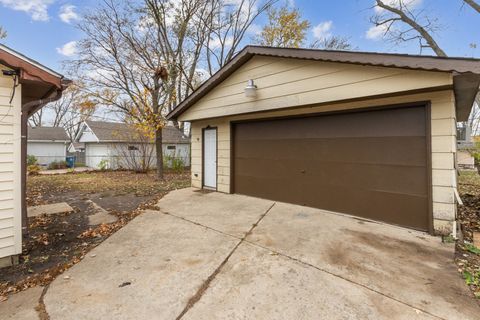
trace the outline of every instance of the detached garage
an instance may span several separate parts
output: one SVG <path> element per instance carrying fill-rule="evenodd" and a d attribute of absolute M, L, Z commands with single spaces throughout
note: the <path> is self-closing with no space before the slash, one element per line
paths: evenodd
<path fill-rule="evenodd" d="M 456 207 L 456 121 L 467 121 L 480 81 L 480 61 L 471 59 L 312 50 L 257 47 L 249 46 L 177 107 L 168 117 L 191 122 L 192 134 L 192 186 L 298 204 L 385 222 L 428 232 L 451 233 L 455 229 Z"/>

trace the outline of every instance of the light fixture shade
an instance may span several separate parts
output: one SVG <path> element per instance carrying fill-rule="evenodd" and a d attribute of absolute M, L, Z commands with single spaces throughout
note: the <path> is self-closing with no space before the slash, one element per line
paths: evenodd
<path fill-rule="evenodd" d="M 251 98 L 256 97 L 257 86 L 255 85 L 253 80 L 249 79 L 251 80 L 248 80 L 247 86 L 245 87 L 244 92 L 246 97 L 250 97 Z"/>

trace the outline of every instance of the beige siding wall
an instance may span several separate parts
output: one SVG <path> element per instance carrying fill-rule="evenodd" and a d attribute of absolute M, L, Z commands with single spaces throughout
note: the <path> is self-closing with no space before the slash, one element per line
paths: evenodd
<path fill-rule="evenodd" d="M 456 186 L 455 156 L 456 148 L 455 112 L 453 90 L 418 94 L 337 104 L 325 105 L 294 109 L 265 112 L 257 114 L 239 115 L 207 120 L 192 121 L 192 186 L 202 188 L 202 129 L 209 126 L 218 128 L 218 191 L 230 193 L 230 121 L 283 116 L 297 114 L 304 114 L 378 106 L 421 101 L 431 101 L 431 129 L 432 135 L 431 139 L 432 161 L 432 187 L 434 226 L 438 232 L 451 232 L 456 213 L 454 190 Z"/>
<path fill-rule="evenodd" d="M 293 59 L 277 58 L 257 56 L 246 63 L 188 110 L 179 117 L 180 121 L 190 121 L 208 118 L 292 107 L 368 97 L 421 89 L 439 87 L 452 85 L 452 76 L 448 73 L 417 71 L 395 68 L 376 67 L 347 64 L 322 62 Z M 254 79 L 257 87 L 257 98 L 248 98 L 244 96 L 244 89 L 248 79 Z"/>
<path fill-rule="evenodd" d="M 21 135 L 21 84 L 16 88 L 14 98 L 11 105 L 9 101 L 12 94 L 12 90 L 13 82 L 12 77 L 6 77 L 0 74 L 0 258 L 21 253 L 21 154 L 20 141 Z M 9 69 L 4 66 L 0 64 L 0 69 Z"/>

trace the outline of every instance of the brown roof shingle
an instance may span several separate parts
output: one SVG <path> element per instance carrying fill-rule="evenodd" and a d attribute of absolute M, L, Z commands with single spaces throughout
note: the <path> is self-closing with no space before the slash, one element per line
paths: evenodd
<path fill-rule="evenodd" d="M 132 127 L 125 123 L 94 121 L 87 120 L 85 122 L 101 142 L 104 141 L 127 142 L 134 142 L 138 141 L 137 135 L 135 131 Z M 187 136 L 174 126 L 167 126 L 162 129 L 162 143 L 170 143 L 175 144 L 186 143 L 190 143 L 190 140 Z"/>
<path fill-rule="evenodd" d="M 63 127 L 28 127 L 28 141 L 71 141 L 67 134 Z"/>

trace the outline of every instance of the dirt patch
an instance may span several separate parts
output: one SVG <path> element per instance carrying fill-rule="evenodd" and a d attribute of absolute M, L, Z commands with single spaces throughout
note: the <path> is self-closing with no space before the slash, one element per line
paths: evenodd
<path fill-rule="evenodd" d="M 47 285 L 56 277 L 64 271 L 82 259 L 91 249 L 99 244 L 134 218 L 143 210 L 153 208 L 159 199 L 172 190 L 186 187 L 190 185 L 189 173 L 166 173 L 164 180 L 157 180 L 154 174 L 138 174 L 125 172 L 91 172 L 70 174 L 54 176 L 41 176 L 29 177 L 27 184 L 27 205 L 36 205 L 60 202 L 66 202 L 75 210 L 67 214 L 44 215 L 28 218 L 29 231 L 23 242 L 23 251 L 19 258 L 19 264 L 12 267 L 0 269 L 0 300 L 5 299 L 11 294 L 38 285 Z M 88 223 L 88 216 L 95 212 L 90 200 L 95 202 L 110 213 L 118 217 L 116 222 L 91 227 Z"/>
<path fill-rule="evenodd" d="M 459 177 L 459 192 L 464 204 L 463 206 L 458 206 L 458 220 L 461 226 L 464 241 L 457 241 L 456 246 L 456 261 L 458 269 L 465 281 L 472 291 L 475 296 L 480 299 L 480 248 L 476 248 L 472 246 L 473 238 L 473 232 L 480 232 L 480 175 L 476 172 L 462 172 Z"/>
<path fill-rule="evenodd" d="M 117 195 L 111 192 L 105 193 L 90 194 L 90 200 L 91 200 L 106 210 L 120 213 L 124 213 L 133 210 L 143 203 L 147 202 L 155 198 L 155 195 L 138 196 L 134 194 L 129 194 Z"/>

